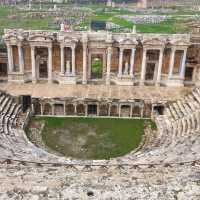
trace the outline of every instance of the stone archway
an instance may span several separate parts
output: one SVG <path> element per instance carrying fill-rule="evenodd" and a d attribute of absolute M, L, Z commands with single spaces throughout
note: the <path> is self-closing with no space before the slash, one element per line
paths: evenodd
<path fill-rule="evenodd" d="M 5 63 L 0 63 L 0 78 L 3 77 L 7 77 L 8 75 L 7 64 Z"/>
<path fill-rule="evenodd" d="M 37 72 L 37 76 L 39 80 L 44 80 L 48 79 L 48 49 L 44 47 L 37 47 L 35 53 L 36 51 L 36 60 Z"/>
<path fill-rule="evenodd" d="M 97 105 L 95 104 L 88 104 L 88 115 L 97 115 Z"/>
<path fill-rule="evenodd" d="M 48 103 L 47 102 L 44 106 L 43 115 L 52 115 L 52 106 Z"/>
<path fill-rule="evenodd" d="M 99 115 L 102 116 L 108 116 L 109 112 L 108 114 L 109 110 L 109 105 L 107 104 L 103 104 L 101 105 L 100 106 L 100 111 Z"/>
<path fill-rule="evenodd" d="M 66 107 L 66 115 L 74 115 L 75 113 L 75 106 L 72 104 L 67 104 Z"/>
<path fill-rule="evenodd" d="M 78 104 L 77 107 L 77 115 L 82 116 L 86 115 L 85 114 L 85 105 L 83 104 Z"/>
<path fill-rule="evenodd" d="M 41 108 L 41 104 L 39 102 L 35 102 L 34 105 L 34 109 L 35 115 L 41 115 L 42 113 Z"/>
<path fill-rule="evenodd" d="M 145 80 L 148 81 L 155 81 L 156 79 L 158 67 L 159 57 L 159 50 L 148 50 L 147 53 L 147 58 L 146 69 Z"/>
<path fill-rule="evenodd" d="M 54 104 L 54 115 L 64 115 L 64 105 L 62 104 Z"/>
<path fill-rule="evenodd" d="M 134 107 L 133 105 L 132 116 L 133 117 L 141 117 L 141 107 L 137 105 L 135 105 Z"/>
<path fill-rule="evenodd" d="M 103 77 L 103 55 L 101 54 L 92 54 L 91 57 L 91 79 L 102 79 Z"/>
<path fill-rule="evenodd" d="M 161 115 L 165 114 L 164 113 L 164 109 L 165 109 L 164 105 L 155 105 L 153 108 L 153 110 L 156 114 Z"/>
<path fill-rule="evenodd" d="M 131 106 L 129 105 L 123 105 L 121 106 L 120 117 L 130 117 L 131 115 Z"/>
<path fill-rule="evenodd" d="M 110 116 L 118 117 L 119 115 L 119 109 L 118 105 L 111 105 L 110 112 Z"/>

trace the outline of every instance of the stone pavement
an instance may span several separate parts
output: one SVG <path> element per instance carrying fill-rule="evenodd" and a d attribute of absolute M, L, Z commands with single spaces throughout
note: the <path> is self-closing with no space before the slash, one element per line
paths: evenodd
<path fill-rule="evenodd" d="M 175 87 L 171 88 L 167 87 L 143 86 L 142 87 L 138 86 L 126 86 L 112 85 L 108 86 L 102 85 L 68 85 L 46 84 L 34 84 L 30 83 L 24 84 L 9 83 L 7 84 L 0 84 L 0 88 L 10 94 L 14 96 L 25 95 L 30 95 L 36 98 L 74 98 L 83 99 L 87 98 L 96 99 L 115 99 L 126 100 L 135 99 L 152 100 L 152 102 L 167 101 L 173 101 L 179 99 L 184 95 L 188 93 L 192 89 L 190 88 Z"/>

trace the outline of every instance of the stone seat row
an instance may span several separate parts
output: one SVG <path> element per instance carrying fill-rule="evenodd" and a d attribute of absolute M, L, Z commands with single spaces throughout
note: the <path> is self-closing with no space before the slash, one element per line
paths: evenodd
<path fill-rule="evenodd" d="M 180 119 L 185 116 L 186 116 L 192 112 L 197 111 L 195 110 L 200 109 L 200 90 L 199 88 L 195 88 L 191 93 L 185 96 L 181 99 L 177 101 L 172 103 L 165 109 L 165 113 L 163 114 L 167 115 L 170 120 L 174 121 Z"/>

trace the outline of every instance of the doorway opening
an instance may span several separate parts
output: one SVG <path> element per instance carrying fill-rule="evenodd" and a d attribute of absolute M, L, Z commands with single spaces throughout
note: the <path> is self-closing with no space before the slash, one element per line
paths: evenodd
<path fill-rule="evenodd" d="M 146 71 L 145 80 L 152 80 L 150 81 L 154 80 L 154 75 L 155 67 L 155 63 L 147 63 L 147 67 Z"/>
<path fill-rule="evenodd" d="M 97 105 L 93 104 L 89 105 L 88 106 L 88 115 L 97 115 Z"/>
<path fill-rule="evenodd" d="M 101 54 L 95 54 L 91 56 L 91 78 L 94 79 L 102 79 L 103 75 L 103 55 Z"/>

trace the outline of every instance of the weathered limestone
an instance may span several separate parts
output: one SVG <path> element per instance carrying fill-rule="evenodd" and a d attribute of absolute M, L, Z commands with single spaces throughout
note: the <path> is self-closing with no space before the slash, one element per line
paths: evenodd
<path fill-rule="evenodd" d="M 164 49 L 160 49 L 159 57 L 158 70 L 157 76 L 156 85 L 160 85 L 161 79 L 162 70 L 163 58 Z"/>
<path fill-rule="evenodd" d="M 64 56 L 64 46 L 61 45 L 60 49 L 61 53 L 61 75 L 64 75 L 65 71 L 65 67 Z"/>
<path fill-rule="evenodd" d="M 52 83 L 53 78 L 52 75 L 53 77 L 52 72 L 52 47 L 48 47 L 48 83 Z"/>
<path fill-rule="evenodd" d="M 118 77 L 121 78 L 122 78 L 122 74 L 123 60 L 123 55 L 124 49 L 122 48 L 120 48 L 119 58 L 119 62 L 118 73 Z"/>
<path fill-rule="evenodd" d="M 182 50 L 184 51 L 183 54 L 181 65 L 180 73 L 180 77 L 183 81 L 184 79 L 185 73 L 185 69 L 186 65 L 185 67 L 186 63 L 187 49 Z"/>
<path fill-rule="evenodd" d="M 13 57 L 12 46 L 9 44 L 7 44 L 8 58 L 8 69 L 9 73 L 12 72 L 13 72 L 13 67 L 14 69 L 13 62 Z"/>
<path fill-rule="evenodd" d="M 110 85 L 110 78 L 111 64 L 112 52 L 112 48 L 110 47 L 108 47 L 107 52 L 107 70 L 106 74 L 107 72 L 106 77 L 106 84 L 109 85 Z"/>
<path fill-rule="evenodd" d="M 85 42 L 83 45 L 83 77 L 82 82 L 83 84 L 87 84 L 87 45 Z"/>
<path fill-rule="evenodd" d="M 20 44 L 18 45 L 18 49 L 19 63 L 19 69 L 20 73 L 22 73 L 23 75 L 24 71 L 24 60 L 23 51 L 22 44 Z"/>
<path fill-rule="evenodd" d="M 136 50 L 134 47 L 131 52 L 131 56 L 130 60 L 131 58 L 130 65 L 130 75 L 133 79 L 134 77 L 134 72 L 135 58 L 135 54 Z"/>
<path fill-rule="evenodd" d="M 75 69 L 75 46 L 73 46 L 72 48 L 71 46 L 72 54 L 72 76 L 75 76 L 75 72 L 76 74 Z"/>
<path fill-rule="evenodd" d="M 143 53 L 142 64 L 141 74 L 140 85 L 143 86 L 144 84 L 145 79 L 146 67 L 146 59 L 147 49 L 143 49 Z"/>
<path fill-rule="evenodd" d="M 32 71 L 32 82 L 35 83 L 36 83 L 37 80 L 36 75 L 36 69 L 35 54 L 35 46 L 31 46 L 31 57 Z"/>

